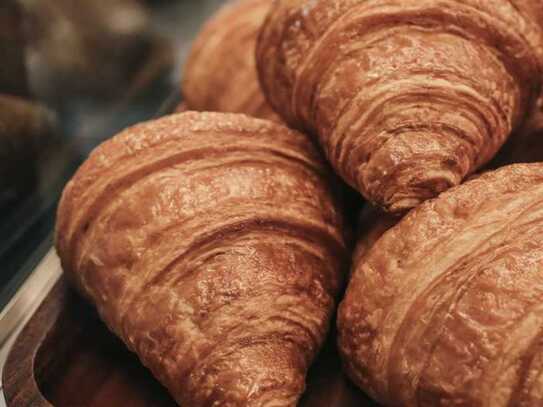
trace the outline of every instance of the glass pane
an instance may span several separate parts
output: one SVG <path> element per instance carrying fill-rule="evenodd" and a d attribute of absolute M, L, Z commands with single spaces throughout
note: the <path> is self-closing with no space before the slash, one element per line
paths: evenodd
<path fill-rule="evenodd" d="M 191 42 L 200 25 L 224 1 L 218 0 L 171 1 L 115 0 L 104 1 L 88 0 L 3 0 L 0 8 L 0 142 L 0 310 L 51 246 L 56 206 L 63 187 L 82 161 L 97 144 L 127 126 L 164 113 L 179 99 L 178 90 L 182 64 Z"/>

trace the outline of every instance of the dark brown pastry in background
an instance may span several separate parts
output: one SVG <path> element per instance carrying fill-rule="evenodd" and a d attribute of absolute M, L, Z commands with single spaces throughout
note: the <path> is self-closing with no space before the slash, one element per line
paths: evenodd
<path fill-rule="evenodd" d="M 42 148 L 51 141 L 54 124 L 54 118 L 51 112 L 37 103 L 15 96 L 0 94 L 0 205 L 24 190 L 32 187 L 35 175 L 35 165 Z"/>
<path fill-rule="evenodd" d="M 255 50 L 258 33 L 272 4 L 272 0 L 237 0 L 226 5 L 212 18 L 206 24 L 194 43 L 186 64 L 182 84 L 182 91 L 189 110 L 243 113 L 255 117 L 279 121 L 279 119 L 264 99 L 257 76 L 255 58 Z"/>
<path fill-rule="evenodd" d="M 494 156 L 513 130 L 519 127 L 533 107 L 540 92 L 543 75 L 543 3 L 539 0 L 387 0 L 365 1 L 336 0 L 330 1 L 291 0 L 276 1 L 260 35 L 257 50 L 257 62 L 262 86 L 269 102 L 288 124 L 317 136 L 327 156 L 337 172 L 366 198 L 389 212 L 402 213 L 460 183 Z"/>
<path fill-rule="evenodd" d="M 188 112 L 135 126 L 97 147 L 66 187 L 58 211 L 55 243 L 65 272 L 78 289 L 97 306 L 100 316 L 184 406 L 295 406 L 303 391 L 305 375 L 326 336 L 343 275 L 346 258 L 342 217 L 332 191 L 331 175 L 309 138 L 280 125 L 242 115 Z"/>
<path fill-rule="evenodd" d="M 27 75 L 25 63 L 25 44 L 21 11 L 16 0 L 2 0 L 0 3 L 0 93 L 22 96 L 27 96 L 29 92 L 27 80 Z"/>
<path fill-rule="evenodd" d="M 345 298 L 339 308 L 338 323 L 340 348 L 347 372 L 360 387 L 386 406 L 543 406 L 543 354 L 541 346 L 543 327 L 543 273 L 543 163 L 511 165 L 482 175 L 446 192 L 414 209 L 398 225 L 388 230 L 355 267 Z"/>
<path fill-rule="evenodd" d="M 121 88 L 124 93 L 155 50 L 155 38 L 150 35 L 150 24 L 148 12 L 139 0 L 113 0 L 107 1 L 85 0 L 27 0 L 23 1 L 28 42 L 28 66 L 33 87 L 40 96 L 53 102 L 57 99 L 69 96 L 83 96 L 114 97 L 119 94 Z"/>
<path fill-rule="evenodd" d="M 14 203 L 26 193 L 36 187 L 38 162 L 43 149 L 49 146 L 53 139 L 54 116 L 52 112 L 33 100 L 30 90 L 26 66 L 26 39 L 24 35 L 24 18 L 20 3 L 15 0 L 5 0 L 0 3 L 0 208 L 4 209 L 6 205 Z"/>

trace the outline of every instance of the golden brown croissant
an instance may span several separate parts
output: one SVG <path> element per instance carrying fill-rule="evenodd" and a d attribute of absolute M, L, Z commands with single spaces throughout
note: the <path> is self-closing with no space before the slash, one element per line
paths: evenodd
<path fill-rule="evenodd" d="M 338 316 L 339 342 L 346 369 L 355 382 L 383 404 L 393 406 L 469 406 L 494 407 L 543 405 L 543 354 L 541 350 L 543 326 L 543 164 L 517 164 L 486 173 L 427 202 L 412 211 L 376 243 L 362 261 L 357 264 Z"/>
<path fill-rule="evenodd" d="M 238 0 L 225 6 L 205 26 L 194 43 L 185 68 L 182 86 L 183 94 L 189 108 L 193 110 L 243 113 L 256 117 L 279 121 L 277 116 L 265 100 L 258 81 L 254 56 L 257 37 L 261 26 L 272 4 L 272 0 Z"/>
<path fill-rule="evenodd" d="M 391 212 L 403 212 L 455 185 L 490 159 L 531 109 L 539 92 L 543 75 L 543 33 L 537 22 L 543 22 L 543 2 L 536 0 L 284 0 L 277 1 L 263 28 L 257 48 L 257 62 L 262 85 L 270 103 L 289 124 L 317 135 L 330 161 L 340 175 L 368 199 Z"/>
<path fill-rule="evenodd" d="M 184 406 L 294 406 L 303 391 L 305 373 L 325 337 L 342 276 L 345 247 L 342 232 L 342 222 L 329 183 L 329 173 L 308 138 L 277 124 L 242 115 L 188 112 L 133 127 L 99 146 L 65 188 L 58 212 L 56 242 L 65 272 L 96 306 L 101 317 Z"/>

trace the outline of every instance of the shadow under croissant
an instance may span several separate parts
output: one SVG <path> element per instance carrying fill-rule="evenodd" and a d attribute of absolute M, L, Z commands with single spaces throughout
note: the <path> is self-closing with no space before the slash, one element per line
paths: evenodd
<path fill-rule="evenodd" d="M 340 358 L 337 349 L 336 340 L 337 336 L 334 319 L 333 324 L 334 328 L 330 333 L 327 340 L 319 356 L 311 368 L 308 374 L 306 390 L 299 404 L 300 407 L 376 407 L 379 405 L 363 394 L 346 376 L 343 372 Z"/>

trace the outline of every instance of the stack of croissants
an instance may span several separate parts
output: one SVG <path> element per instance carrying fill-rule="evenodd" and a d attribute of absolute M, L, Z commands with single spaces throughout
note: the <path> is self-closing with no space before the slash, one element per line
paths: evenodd
<path fill-rule="evenodd" d="M 226 4 L 197 37 L 183 74 L 183 112 L 134 126 L 97 147 L 66 187 L 58 211 L 56 247 L 68 279 L 96 308 L 101 318 L 183 406 L 296 406 L 304 391 L 306 375 L 334 323 L 344 370 L 353 383 L 383 406 L 445 406 L 508 407 L 543 406 L 543 162 L 543 134 L 539 100 L 543 78 L 543 1 L 537 0 L 240 0 Z M 348 185 L 367 203 L 355 220 L 345 209 Z"/>

